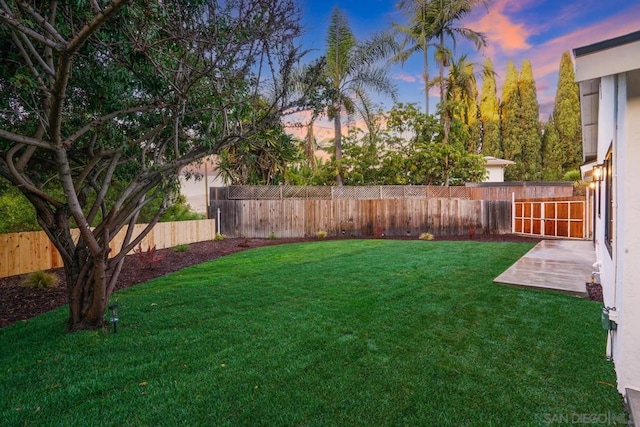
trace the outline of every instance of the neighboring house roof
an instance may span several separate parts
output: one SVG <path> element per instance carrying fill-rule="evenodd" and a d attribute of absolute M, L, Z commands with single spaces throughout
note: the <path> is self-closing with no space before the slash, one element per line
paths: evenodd
<path fill-rule="evenodd" d="M 640 68 L 640 30 L 629 34 L 574 49 L 575 64 L 575 79 L 580 85 L 582 126 L 583 130 L 583 160 L 587 162 L 595 159 L 597 155 L 599 87 L 600 77 L 623 73 Z"/>
<path fill-rule="evenodd" d="M 515 162 L 510 160 L 496 158 L 491 156 L 485 156 L 485 166 L 505 166 L 515 164 Z"/>

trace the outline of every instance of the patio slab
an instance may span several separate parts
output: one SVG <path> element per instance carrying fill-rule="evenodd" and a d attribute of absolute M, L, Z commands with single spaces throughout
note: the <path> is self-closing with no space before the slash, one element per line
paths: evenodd
<path fill-rule="evenodd" d="M 579 240 L 543 240 L 504 272 L 494 279 L 494 283 L 505 284 L 527 287 L 556 290 L 584 297 L 588 296 L 585 283 L 591 279 L 592 265 L 596 262 L 596 258 L 592 242 Z"/>

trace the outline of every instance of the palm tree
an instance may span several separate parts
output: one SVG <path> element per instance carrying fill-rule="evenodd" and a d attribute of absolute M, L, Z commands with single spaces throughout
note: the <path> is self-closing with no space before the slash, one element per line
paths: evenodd
<path fill-rule="evenodd" d="M 457 38 L 460 37 L 472 42 L 478 50 L 487 45 L 486 38 L 483 34 L 464 27 L 460 27 L 456 25 L 478 5 L 487 5 L 487 0 L 430 0 L 426 19 L 433 24 L 432 28 L 434 36 L 438 39 L 438 44 L 436 50 L 436 58 L 439 64 L 439 71 L 440 93 L 441 101 L 445 102 L 445 86 L 444 69 L 451 64 L 453 56 L 452 52 L 445 44 L 446 40 L 451 40 L 454 50 L 457 43 Z M 445 120 L 444 125 L 444 144 L 448 143 L 450 130 Z"/>
<path fill-rule="evenodd" d="M 435 45 L 429 41 L 433 38 L 433 31 L 431 27 L 431 23 L 426 19 L 429 0 L 402 0 L 397 4 L 397 8 L 405 12 L 409 17 L 409 24 L 406 26 L 399 24 L 393 22 L 393 28 L 402 38 L 402 42 L 398 53 L 391 58 L 391 62 L 404 64 L 409 57 L 418 52 L 422 53 L 423 65 L 423 73 L 425 96 L 425 114 L 429 114 L 429 70 L 428 49 Z"/>
<path fill-rule="evenodd" d="M 441 84 L 440 91 L 441 98 L 444 98 L 444 69 L 451 61 L 452 57 L 451 52 L 444 44 L 448 38 L 452 43 L 454 51 L 459 37 L 461 37 L 473 43 L 478 50 L 485 46 L 487 42 L 485 35 L 465 27 L 456 26 L 456 25 L 478 5 L 487 5 L 487 0 L 431 0 L 429 3 L 430 7 L 425 18 L 431 22 L 433 34 L 438 40 L 436 56 L 439 63 Z"/>
<path fill-rule="evenodd" d="M 354 114 L 356 98 L 366 98 L 366 89 L 373 89 L 381 93 L 389 94 L 395 99 L 396 90 L 387 75 L 387 69 L 379 66 L 379 62 L 389 57 L 396 47 L 392 37 L 387 34 L 377 34 L 364 43 L 358 43 L 350 29 L 347 19 L 336 6 L 332 13 L 327 40 L 327 52 L 325 70 L 325 77 L 331 83 L 330 105 L 327 111 L 328 118 L 334 121 L 335 139 L 334 137 L 335 159 L 337 168 L 336 177 L 337 185 L 341 186 L 343 182 L 342 171 L 342 123 L 341 116 L 344 111 L 349 115 Z"/>

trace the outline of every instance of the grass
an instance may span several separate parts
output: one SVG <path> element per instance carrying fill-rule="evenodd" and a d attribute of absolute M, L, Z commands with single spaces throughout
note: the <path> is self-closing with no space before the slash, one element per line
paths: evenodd
<path fill-rule="evenodd" d="M 485 426 L 544 425 L 580 414 L 624 414 L 612 367 L 604 358 L 605 334 L 599 323 L 600 304 L 560 294 L 492 285 L 492 280 L 532 246 L 519 243 L 442 242 L 375 240 L 352 240 L 316 242 L 258 248 L 196 266 L 116 294 L 121 321 L 116 335 L 102 331 L 65 334 L 66 310 L 58 310 L 0 330 L 0 425 L 286 425 L 462 425 Z"/>

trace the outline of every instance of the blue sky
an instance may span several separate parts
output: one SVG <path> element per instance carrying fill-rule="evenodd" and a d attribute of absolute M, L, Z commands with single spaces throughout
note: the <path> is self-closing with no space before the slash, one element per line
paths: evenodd
<path fill-rule="evenodd" d="M 640 0 L 489 0 L 488 8 L 480 8 L 463 21 L 466 27 L 485 33 L 488 39 L 488 46 L 479 53 L 474 53 L 472 47 L 464 43 L 458 43 L 456 55 L 466 53 L 473 62 L 482 64 L 487 56 L 492 59 L 497 76 L 498 90 L 502 87 L 507 61 L 512 59 L 519 71 L 524 58 L 531 61 L 538 92 L 542 120 L 551 112 L 555 95 L 560 57 L 564 51 L 640 30 Z M 302 46 L 313 50 L 312 56 L 322 55 L 326 47 L 326 34 L 332 9 L 337 6 L 345 12 L 356 38 L 363 40 L 374 32 L 389 28 L 392 22 L 404 24 L 408 20 L 394 7 L 398 0 L 299 0 L 303 15 L 303 24 L 306 30 Z M 422 62 L 419 55 L 409 60 L 404 66 L 391 66 L 390 74 L 398 88 L 398 100 L 402 102 L 414 102 L 423 107 L 424 94 L 421 79 Z M 431 91 L 430 108 L 432 112 L 439 100 L 435 91 Z M 390 99 L 378 98 L 385 110 L 393 106 Z M 430 60 L 432 76 L 437 72 L 434 61 Z"/>

